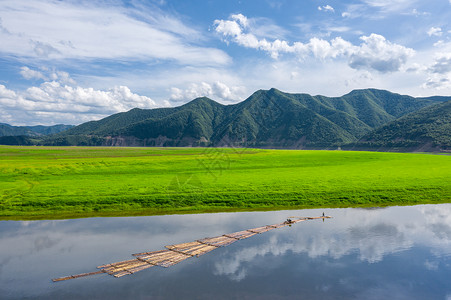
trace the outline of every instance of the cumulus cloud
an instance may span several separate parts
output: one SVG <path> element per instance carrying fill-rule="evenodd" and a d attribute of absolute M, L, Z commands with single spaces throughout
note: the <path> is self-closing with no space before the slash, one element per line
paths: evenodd
<path fill-rule="evenodd" d="M 32 70 L 29 68 L 25 66 L 24 65 L 21 69 L 20 73 L 23 77 L 24 78 L 28 80 L 34 79 L 38 79 L 47 80 L 47 78 L 42 72 L 34 70 Z"/>
<path fill-rule="evenodd" d="M 231 102 L 236 102 L 242 100 L 241 96 L 245 88 L 236 86 L 231 87 L 219 81 L 211 83 L 201 82 L 200 84 L 192 83 L 185 89 L 176 88 L 176 87 L 171 88 L 171 92 L 170 101 L 177 102 L 183 102 L 187 101 L 192 100 L 199 97 L 208 97 L 214 100 L 221 100 Z"/>
<path fill-rule="evenodd" d="M 439 90 L 451 87 L 451 76 L 447 74 L 445 75 L 439 76 L 435 74 L 433 74 L 428 77 L 426 81 L 422 86 L 423 88 L 428 89 L 430 88 Z"/>
<path fill-rule="evenodd" d="M 329 5 L 324 5 L 326 6 L 318 6 L 318 10 L 320 11 L 324 11 L 335 12 L 334 8 L 333 7 Z"/>
<path fill-rule="evenodd" d="M 223 36 L 227 42 L 227 38 L 231 38 L 238 44 L 248 48 L 260 49 L 269 52 L 273 58 L 277 58 L 280 52 L 292 52 L 291 48 L 286 41 L 282 41 L 278 39 L 272 42 L 267 41 L 265 38 L 260 39 L 253 28 L 249 28 L 249 21 L 247 17 L 241 14 L 232 14 L 229 20 L 214 20 L 215 31 Z M 244 32 L 248 30 L 253 32 Z M 260 35 L 263 33 L 260 29 Z"/>
<path fill-rule="evenodd" d="M 75 80 L 74 80 L 70 77 L 69 73 L 62 71 L 52 71 L 50 75 L 50 79 L 54 81 L 58 81 L 58 82 L 66 84 L 74 85 L 76 84 Z"/>
<path fill-rule="evenodd" d="M 349 64 L 352 68 L 359 69 L 373 69 L 382 72 L 391 72 L 399 70 L 402 65 L 406 63 L 407 59 L 414 54 L 413 50 L 400 45 L 394 44 L 386 40 L 382 35 L 372 34 L 369 36 L 364 36 L 360 38 L 365 42 L 360 47 L 356 48 L 354 52 L 350 55 Z"/>
<path fill-rule="evenodd" d="M 439 27 L 431 27 L 427 32 L 428 35 L 431 36 L 441 36 L 442 34 L 442 29 Z"/>
<path fill-rule="evenodd" d="M 441 53 L 436 56 L 433 64 L 430 68 L 430 72 L 441 74 L 445 74 L 451 72 L 451 53 Z"/>
<path fill-rule="evenodd" d="M 401 45 L 395 44 L 387 40 L 382 36 L 374 33 L 368 36 L 361 36 L 362 43 L 359 45 L 355 45 L 339 37 L 333 39 L 329 41 L 315 37 L 310 39 L 307 43 L 298 42 L 290 43 L 287 41 L 277 39 L 273 41 L 269 41 L 265 38 L 260 39 L 252 32 L 247 29 L 248 19 L 244 16 L 240 14 L 238 15 L 233 15 L 227 20 L 215 20 L 214 24 L 216 32 L 224 37 L 227 41 L 230 40 L 244 47 L 261 50 L 266 52 L 276 59 L 283 53 L 293 54 L 297 56 L 301 59 L 311 56 L 322 60 L 343 57 L 348 59 L 350 67 L 356 69 L 372 69 L 383 73 L 397 71 L 407 60 L 414 53 L 413 49 L 407 48 Z"/>
<path fill-rule="evenodd" d="M 22 66 L 19 73 L 20 73 L 24 79 L 31 80 L 56 81 L 67 84 L 75 85 L 76 83 L 70 76 L 67 72 L 55 70 L 51 70 L 45 67 L 41 67 L 41 70 L 33 70 L 26 66 Z"/>
<path fill-rule="evenodd" d="M 127 7 L 120 6 L 119 2 L 103 1 L 53 1 L 49 0 L 37 1 L 26 0 L 22 1 L 5 0 L 0 2 L 0 9 L 2 13 L 0 27 L 0 52 L 16 56 L 45 60 L 54 59 L 132 59 L 149 60 L 158 59 L 171 60 L 190 65 L 221 65 L 226 64 L 230 61 L 230 57 L 222 51 L 214 48 L 198 46 L 202 36 L 199 32 L 183 24 L 178 18 L 163 12 L 149 3 L 145 5 L 136 3 Z"/>
<path fill-rule="evenodd" d="M 39 109 L 46 111 L 86 112 L 91 113 L 106 114 L 120 112 L 134 107 L 147 108 L 155 106 L 155 102 L 149 98 L 132 93 L 128 87 L 124 86 L 118 86 L 106 91 L 98 90 L 91 88 L 84 88 L 77 86 L 75 87 L 67 85 L 63 85 L 55 81 L 45 82 L 38 87 L 31 87 L 26 90 L 21 99 L 25 109 L 30 109 L 34 110 Z"/>
<path fill-rule="evenodd" d="M 44 82 L 38 86 L 33 86 L 22 92 L 18 92 L 8 89 L 5 85 L 0 85 L 0 109 L 2 112 L 2 118 L 6 121 L 29 125 L 29 119 L 34 123 L 50 124 L 61 123 L 68 123 L 77 124 L 89 120 L 102 118 L 114 113 L 128 110 L 136 107 L 141 108 L 151 108 L 156 107 L 156 104 L 151 98 L 133 93 L 127 86 L 117 86 L 107 90 L 99 90 L 72 85 L 69 83 L 75 83 L 66 72 L 52 72 L 53 80 Z M 22 75 L 34 79 L 37 75 L 40 79 L 47 78 L 41 73 L 25 67 L 21 70 Z"/>
<path fill-rule="evenodd" d="M 7 89 L 4 85 L 0 85 L 0 99 L 14 99 L 18 96 L 17 95 L 14 91 Z"/>
<path fill-rule="evenodd" d="M 422 87 L 426 89 L 431 88 L 439 90 L 451 87 L 451 53 L 437 53 L 434 59 L 433 63 L 426 69 L 429 75 Z"/>

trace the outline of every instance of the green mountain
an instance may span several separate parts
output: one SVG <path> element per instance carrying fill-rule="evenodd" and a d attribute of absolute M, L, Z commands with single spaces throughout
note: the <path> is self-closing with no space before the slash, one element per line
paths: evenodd
<path fill-rule="evenodd" d="M 291 94 L 272 89 L 258 91 L 242 102 L 232 105 L 223 105 L 205 97 L 196 99 L 184 105 L 175 108 L 145 109 L 133 109 L 127 112 L 116 114 L 98 121 L 91 121 L 43 139 L 42 144 L 51 145 L 99 145 L 122 146 L 223 146 L 289 148 L 330 148 L 355 142 L 373 130 L 412 112 L 428 106 L 450 100 L 451 97 L 416 98 L 374 89 L 356 90 L 341 97 L 312 96 L 307 94 Z"/>
<path fill-rule="evenodd" d="M 372 149 L 395 150 L 400 149 L 412 151 L 451 151 L 451 101 L 446 102 L 426 107 L 402 117 L 375 130 L 366 135 L 358 142 L 352 146 Z"/>
<path fill-rule="evenodd" d="M 74 125 L 70 125 L 58 124 L 57 125 L 47 126 L 40 125 L 32 126 L 26 126 L 33 132 L 34 132 L 38 135 L 49 135 L 59 133 L 74 127 Z"/>
<path fill-rule="evenodd" d="M 2 123 L 0 123 L 0 137 L 3 136 L 12 136 L 27 135 L 36 136 L 36 133 L 32 132 L 28 127 L 22 126 L 12 126 L 8 124 Z"/>
<path fill-rule="evenodd" d="M 73 125 L 65 125 L 61 124 L 50 126 L 36 125 L 38 126 L 14 126 L 4 123 L 0 123 L 0 137 L 7 136 L 32 136 L 32 137 L 44 135 L 55 134 L 64 131 L 73 127 Z"/>

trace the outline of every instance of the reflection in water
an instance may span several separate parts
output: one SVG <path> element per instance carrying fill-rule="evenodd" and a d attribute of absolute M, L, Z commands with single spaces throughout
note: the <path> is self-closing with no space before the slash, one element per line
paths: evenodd
<path fill-rule="evenodd" d="M 56 245 L 59 241 L 61 239 L 52 239 L 48 236 L 38 236 L 34 241 L 34 249 L 35 251 L 39 251 L 51 248 Z"/>
<path fill-rule="evenodd" d="M 124 261 L 98 266 L 99 271 L 96 271 L 52 279 L 52 281 L 57 282 L 62 281 L 106 273 L 118 278 L 126 275 L 130 275 L 153 266 L 158 266 L 167 268 L 175 265 L 191 257 L 198 257 L 218 248 L 227 246 L 239 240 L 243 240 L 258 234 L 264 233 L 276 229 L 281 228 L 305 221 L 317 219 L 325 219 L 332 218 L 324 215 L 321 217 L 301 217 L 294 219 L 288 219 L 284 222 L 271 225 L 267 225 L 214 237 L 200 239 L 193 242 L 164 246 L 168 249 L 155 251 L 132 254 L 137 258 L 130 260 Z"/>
<path fill-rule="evenodd" d="M 149 298 L 174 299 L 231 299 L 235 298 L 290 299 L 302 297 L 312 299 L 451 299 L 451 204 L 367 210 L 359 209 L 340 209 L 326 210 L 335 217 L 327 222 L 305 222 L 300 226 L 285 227 L 217 249 L 212 253 L 187 260 L 162 272 L 155 268 L 116 280 L 108 276 L 85 278 L 53 284 L 49 279 L 62 274 L 81 273 L 99 264 L 128 259 L 128 253 L 144 252 L 150 249 L 161 249 L 166 245 L 194 241 L 201 237 L 216 236 L 253 227 L 258 224 L 273 224 L 289 215 L 320 215 L 322 210 L 287 211 L 164 216 L 125 218 L 98 218 L 74 220 L 25 222 L 0 221 L 0 294 L 2 299 L 20 299 L 24 298 L 45 299 L 53 298 L 78 299 L 82 298 L 97 299 Z"/>
<path fill-rule="evenodd" d="M 265 244 L 243 249 L 236 254 L 215 264 L 215 275 L 229 275 L 230 279 L 239 281 L 245 278 L 247 272 L 243 265 L 254 260 L 257 256 L 264 257 L 269 255 L 276 256 L 284 256 L 287 252 L 298 253 L 307 253 L 309 257 L 314 258 L 322 256 L 328 256 L 338 259 L 353 252 L 358 252 L 359 259 L 371 263 L 382 261 L 384 255 L 390 254 L 411 248 L 411 243 L 405 239 L 403 233 L 398 231 L 395 225 L 383 224 L 378 224 L 376 225 L 367 225 L 364 227 L 352 227 L 340 235 L 332 234 L 324 234 L 313 237 L 310 235 L 299 235 L 293 240 L 286 241 L 285 237 L 272 236 Z"/>

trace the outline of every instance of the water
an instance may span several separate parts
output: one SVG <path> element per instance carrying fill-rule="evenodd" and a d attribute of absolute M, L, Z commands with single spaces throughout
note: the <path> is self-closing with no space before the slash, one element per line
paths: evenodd
<path fill-rule="evenodd" d="M 333 209 L 324 211 L 334 219 L 302 222 L 292 226 L 270 231 L 213 251 L 198 258 L 190 258 L 170 268 L 153 267 L 131 275 L 117 278 L 104 274 L 56 283 L 51 282 L 52 278 L 93 271 L 98 265 L 130 259 L 132 253 L 159 250 L 169 245 L 280 222 L 291 216 L 320 216 L 324 210 L 312 210 L 163 216 L 120 218 L 101 218 L 28 222 L 0 221 L 0 299 L 256 299 L 451 299 L 451 204 L 377 209 Z"/>

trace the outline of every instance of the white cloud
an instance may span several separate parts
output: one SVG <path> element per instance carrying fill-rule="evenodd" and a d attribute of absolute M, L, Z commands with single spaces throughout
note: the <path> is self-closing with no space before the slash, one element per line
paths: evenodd
<path fill-rule="evenodd" d="M 127 110 L 135 107 L 146 108 L 150 108 L 155 106 L 155 102 L 149 98 L 132 93 L 128 87 L 124 86 L 118 86 L 106 91 L 96 90 L 92 88 L 83 88 L 78 86 L 74 87 L 67 85 L 63 85 L 55 81 L 45 82 L 38 87 L 32 87 L 27 89 L 23 96 L 22 102 L 26 104 L 25 109 L 40 109 L 44 111 L 88 112 L 86 113 L 109 114 Z"/>
<path fill-rule="evenodd" d="M 411 10 L 412 11 L 408 13 L 404 13 L 407 15 L 420 16 L 426 16 L 431 14 L 428 12 L 423 12 L 419 11 L 415 8 Z"/>
<path fill-rule="evenodd" d="M 0 99 L 14 99 L 18 96 L 17 95 L 14 91 L 7 89 L 4 85 L 0 85 Z"/>
<path fill-rule="evenodd" d="M 28 80 L 37 80 L 50 81 L 48 80 L 56 81 L 67 84 L 75 85 L 76 83 L 70 76 L 67 72 L 62 71 L 50 70 L 48 68 L 44 67 L 41 68 L 41 71 L 33 70 L 26 66 L 22 66 L 20 73 L 22 77 Z"/>
<path fill-rule="evenodd" d="M 240 35 L 244 29 L 245 30 L 252 31 L 253 35 L 257 37 L 276 38 L 285 35 L 287 31 L 273 23 L 270 19 L 264 18 L 248 18 L 241 14 L 230 14 L 230 20 L 222 20 L 222 22 L 219 22 L 215 25 L 221 29 L 218 29 L 228 35 Z"/>
<path fill-rule="evenodd" d="M 324 11 L 335 12 L 334 8 L 333 7 L 329 5 L 324 5 L 326 6 L 318 6 L 318 10 L 320 11 Z"/>
<path fill-rule="evenodd" d="M 351 4 L 346 6 L 345 11 L 341 14 L 343 18 L 357 18 L 363 15 L 367 6 L 366 6 L 362 4 Z"/>
<path fill-rule="evenodd" d="M 419 0 L 361 0 L 360 3 L 354 3 L 346 5 L 345 11 L 342 13 L 342 17 L 349 18 L 359 18 L 361 17 L 366 19 L 377 20 L 384 19 L 396 14 L 407 15 L 425 15 L 428 13 L 419 13 L 416 8 L 411 7 Z"/>
<path fill-rule="evenodd" d="M 241 19 L 237 19 L 237 15 L 232 15 L 229 20 L 215 20 L 214 24 L 216 32 L 220 34 L 226 38 L 232 38 L 234 42 L 238 44 L 247 48 L 252 48 L 262 50 L 270 53 L 273 58 L 277 58 L 281 52 L 286 52 L 291 53 L 295 52 L 295 47 L 288 44 L 288 42 L 277 39 L 271 43 L 264 38 L 259 40 L 253 32 L 248 33 L 244 32 L 246 30 L 246 26 L 242 25 L 248 23 L 241 20 L 247 20 L 245 16 L 239 15 Z M 297 44 L 299 49 L 304 45 Z"/>
<path fill-rule="evenodd" d="M 311 56 L 323 60 L 344 57 L 349 59 L 349 67 L 357 69 L 372 69 L 382 72 L 389 72 L 398 71 L 400 68 L 414 52 L 412 49 L 387 41 L 383 36 L 374 33 L 369 36 L 361 36 L 363 43 L 357 46 L 339 37 L 335 38 L 330 41 L 314 37 L 310 39 L 308 43 L 296 42 L 291 44 L 287 41 L 277 39 L 273 41 L 257 38 L 252 32 L 248 32 L 243 24 L 246 24 L 246 17 L 241 14 L 239 19 L 234 15 L 228 20 L 215 20 L 215 30 L 224 37 L 230 39 L 243 47 L 261 50 L 269 53 L 273 58 L 277 58 L 283 53 L 289 53 L 297 55 L 299 58 L 305 60 L 306 57 Z"/>
<path fill-rule="evenodd" d="M 433 65 L 429 68 L 432 73 L 444 74 L 449 73 L 451 72 L 451 53 L 440 53 L 435 57 Z"/>
<path fill-rule="evenodd" d="M 342 15 L 342 17 L 346 18 L 351 16 L 351 13 L 349 12 L 343 12 Z"/>
<path fill-rule="evenodd" d="M 242 95 L 244 91 L 244 87 L 234 86 L 230 87 L 223 83 L 218 81 L 217 81 L 210 84 L 205 82 L 201 82 L 200 84 L 192 83 L 185 89 L 174 88 L 176 87 L 171 88 L 171 92 L 170 101 L 177 102 L 183 102 L 192 100 L 199 97 L 208 97 L 214 100 L 220 100 L 230 102 L 236 102 L 242 100 Z"/>
<path fill-rule="evenodd" d="M 427 76 L 426 80 L 422 86 L 424 89 L 428 89 L 441 90 L 451 89 L 451 55 L 449 52 L 445 52 L 451 45 L 446 43 L 442 43 L 438 46 L 441 48 L 442 52 L 437 52 L 433 57 L 433 61 L 423 71 Z"/>
<path fill-rule="evenodd" d="M 439 27 L 431 27 L 427 32 L 428 35 L 431 36 L 441 36 L 442 34 L 443 33 L 441 28 Z"/>
<path fill-rule="evenodd" d="M 231 19 L 237 21 L 241 26 L 245 28 L 249 26 L 249 23 L 248 18 L 241 14 L 233 14 L 232 16 L 231 14 Z"/>
<path fill-rule="evenodd" d="M 23 92 L 16 92 L 7 88 L 3 85 L 0 85 L 0 109 L 5 120 L 13 121 L 17 125 L 23 124 L 30 125 L 28 120 L 32 119 L 33 123 L 46 124 L 57 124 L 55 123 L 75 124 L 94 119 L 105 117 L 111 114 L 129 110 L 136 107 L 141 108 L 152 108 L 156 107 L 156 103 L 148 97 L 139 95 L 134 93 L 126 86 L 117 86 L 108 90 L 98 90 L 91 88 L 85 88 L 78 86 L 74 86 L 57 81 L 45 81 L 41 85 L 31 87 Z M 63 72 L 54 72 L 53 74 L 58 78 L 67 83 L 72 81 L 67 73 Z M 28 68 L 24 74 L 30 73 Z"/>
<path fill-rule="evenodd" d="M 6 0 L 0 2 L 0 8 L 2 20 L 0 34 L 0 52 L 18 57 L 24 57 L 47 60 L 64 59 L 122 59 L 149 60 L 156 59 L 171 60 L 190 65 L 222 65 L 230 62 L 230 57 L 221 50 L 207 47 L 200 47 L 194 44 L 202 38 L 200 33 L 182 23 L 176 18 L 161 11 L 154 7 L 139 6 L 126 8 L 114 5 L 114 2 L 90 1 L 79 2 L 67 1 L 31 1 L 27 0 L 21 1 Z"/>
<path fill-rule="evenodd" d="M 69 73 L 62 71 L 53 71 L 50 75 L 51 80 L 56 80 L 61 83 L 66 84 L 74 85 L 76 84 L 75 80 L 74 80 L 70 77 Z"/>
<path fill-rule="evenodd" d="M 240 14 L 240 15 L 231 15 L 231 20 L 216 20 L 215 23 L 216 27 L 216 31 L 219 32 L 223 33 L 224 36 L 238 36 L 242 34 L 242 28 L 243 28 L 247 27 L 244 25 L 248 22 L 243 23 L 241 20 L 241 16 L 245 18 L 244 16 Z"/>
<path fill-rule="evenodd" d="M 333 32 L 338 32 L 342 33 L 347 32 L 351 30 L 351 28 L 347 26 L 335 26 L 331 27 L 327 27 L 327 30 Z"/>
<path fill-rule="evenodd" d="M 435 89 L 440 90 L 444 89 L 449 88 L 451 87 L 451 74 L 437 75 L 439 74 L 431 74 L 426 80 L 426 82 L 421 86 L 425 89 Z"/>
<path fill-rule="evenodd" d="M 373 69 L 383 73 L 386 72 L 391 72 L 399 70 L 402 65 L 406 63 L 407 59 L 413 55 L 414 53 L 413 49 L 407 48 L 401 45 L 393 44 L 386 40 L 382 35 L 372 34 L 369 36 L 364 36 L 360 38 L 365 42 L 350 55 L 349 65 L 353 68 L 358 69 Z"/>
<path fill-rule="evenodd" d="M 363 0 L 363 2 L 372 7 L 381 9 L 384 12 L 388 12 L 386 13 L 392 12 L 405 11 L 413 5 L 414 3 L 418 1 L 419 0 Z"/>
<path fill-rule="evenodd" d="M 440 40 L 436 42 L 432 45 L 435 47 L 441 47 L 445 45 L 445 42 L 442 40 Z"/>
<path fill-rule="evenodd" d="M 33 79 L 38 79 L 47 80 L 47 79 L 40 71 L 32 70 L 29 68 L 25 66 L 24 65 L 21 69 L 20 73 L 23 77 L 24 78 L 28 80 Z"/>

